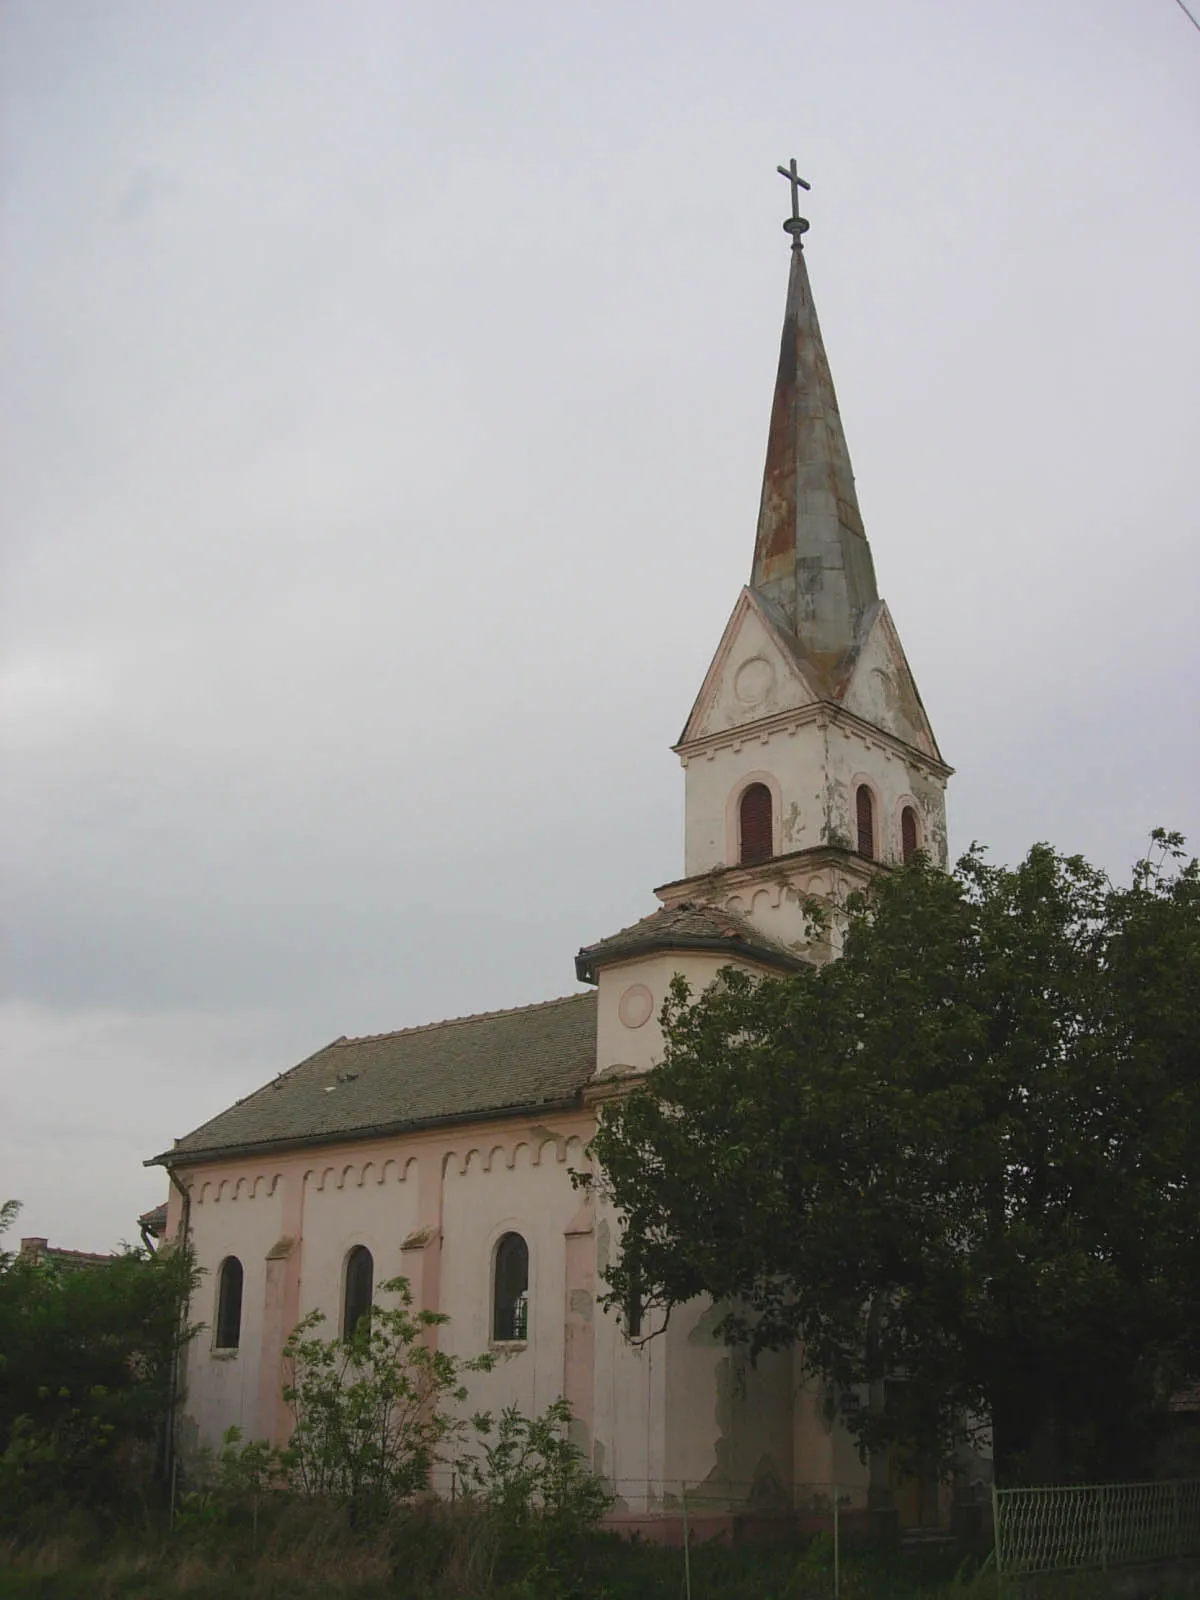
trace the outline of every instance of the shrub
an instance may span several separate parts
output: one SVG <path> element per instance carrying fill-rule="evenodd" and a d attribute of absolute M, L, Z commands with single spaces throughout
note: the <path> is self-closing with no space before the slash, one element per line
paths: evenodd
<path fill-rule="evenodd" d="M 593 1530 L 613 1502 L 603 1482 L 591 1472 L 569 1435 L 572 1413 L 567 1400 L 559 1398 L 538 1417 L 524 1417 L 514 1405 L 503 1409 L 497 1419 L 484 1412 L 471 1419 L 479 1442 L 479 1455 L 465 1455 L 456 1465 L 456 1484 L 468 1501 L 474 1500 L 486 1508 L 497 1564 L 502 1572 L 520 1568 L 533 1593 L 553 1594 L 583 1536 Z"/>
<path fill-rule="evenodd" d="M 188 1251 L 168 1247 L 155 1255 L 131 1249 L 108 1260 L 77 1266 L 0 1251 L 0 1519 L 19 1519 L 34 1505 L 52 1500 L 111 1507 L 130 1496 L 145 1499 L 161 1462 L 168 1419 L 175 1397 L 175 1371 L 180 1342 L 190 1334 L 181 1319 L 197 1275 Z M 19 1207 L 12 1201 L 0 1208 L 0 1234 L 14 1220 Z"/>
<path fill-rule="evenodd" d="M 408 1498 L 427 1487 L 430 1471 L 444 1443 L 463 1426 L 443 1409 L 445 1402 L 467 1399 L 461 1376 L 491 1364 L 487 1356 L 466 1362 L 430 1347 L 428 1331 L 449 1321 L 445 1315 L 414 1308 L 408 1281 L 398 1277 L 380 1285 L 381 1291 L 396 1296 L 397 1305 L 373 1305 L 348 1339 L 322 1339 L 316 1331 L 325 1318 L 313 1311 L 297 1325 L 283 1350 L 288 1377 L 283 1393 L 295 1419 L 290 1443 L 279 1459 L 288 1480 L 305 1494 L 330 1497 L 351 1504 L 357 1517 L 377 1517 L 390 1502 Z"/>

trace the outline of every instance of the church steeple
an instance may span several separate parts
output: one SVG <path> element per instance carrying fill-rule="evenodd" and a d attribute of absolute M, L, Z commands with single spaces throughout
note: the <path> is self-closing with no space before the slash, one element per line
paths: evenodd
<path fill-rule="evenodd" d="M 807 222 L 796 213 L 797 180 L 794 170 L 778 169 L 793 182 L 793 217 L 783 224 L 793 237 L 790 273 L 750 585 L 798 643 L 801 656 L 822 686 L 832 689 L 859 637 L 865 616 L 878 600 L 873 563 L 857 500 L 851 464 L 812 295 L 802 244 Z"/>
<path fill-rule="evenodd" d="M 809 224 L 798 211 L 799 190 L 806 187 L 792 165 L 779 169 L 792 185 L 791 266 L 751 579 L 737 601 L 676 748 L 685 769 L 685 877 L 657 891 L 668 907 L 698 898 L 744 917 L 787 947 L 799 950 L 806 936 L 803 906 L 810 895 L 835 903 L 881 864 L 902 861 L 920 847 L 939 865 L 947 860 L 944 786 L 951 770 L 942 759 L 890 611 L 880 598 L 801 243 Z"/>

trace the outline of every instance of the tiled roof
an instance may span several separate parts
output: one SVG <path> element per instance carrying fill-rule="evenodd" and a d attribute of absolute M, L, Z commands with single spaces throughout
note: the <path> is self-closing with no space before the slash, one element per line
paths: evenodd
<path fill-rule="evenodd" d="M 700 949 L 726 951 L 730 956 L 739 955 L 774 966 L 795 968 L 804 964 L 793 952 L 772 941 L 741 916 L 714 906 L 687 901 L 659 910 L 611 936 L 581 949 L 576 958 L 576 972 L 581 981 L 595 981 L 595 972 L 606 963 L 658 950 Z"/>
<path fill-rule="evenodd" d="M 70 1267 L 79 1267 L 108 1264 L 116 1259 L 115 1255 L 74 1250 L 69 1248 L 49 1246 L 47 1239 L 39 1237 L 30 1237 L 20 1240 L 20 1255 L 24 1260 L 39 1263 L 49 1263 Z"/>
<path fill-rule="evenodd" d="M 139 1229 L 155 1238 L 161 1239 L 165 1236 L 168 1216 L 168 1207 L 166 1201 L 141 1214 L 138 1218 Z"/>
<path fill-rule="evenodd" d="M 514 1010 L 486 1013 L 381 1035 L 339 1039 L 181 1139 L 150 1164 L 196 1161 L 206 1156 L 371 1135 L 562 1102 L 573 1098 L 596 1069 L 596 997 L 586 993 Z"/>

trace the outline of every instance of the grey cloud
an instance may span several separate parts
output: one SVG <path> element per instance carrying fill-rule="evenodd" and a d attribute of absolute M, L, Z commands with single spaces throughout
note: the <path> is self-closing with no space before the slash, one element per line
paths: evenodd
<path fill-rule="evenodd" d="M 2 1188 L 25 1196 L 25 1230 L 108 1245 L 157 1192 L 139 1159 L 327 1039 L 571 991 L 573 951 L 649 909 L 651 886 L 680 872 L 682 779 L 670 751 L 748 566 L 787 265 L 777 161 L 795 152 L 811 180 L 809 261 L 879 574 L 949 761 L 953 845 L 980 837 L 1009 859 L 1043 836 L 1122 871 L 1158 821 L 1198 833 L 1195 442 L 1200 433 L 1200 342 L 1192 283 L 1200 225 L 1193 40 L 1171 8 L 1005 6 L 677 6 L 397 8 L 381 1 L 99 7 L 9 5 L 0 68 L 6 293 L 0 324 L 0 680 L 5 758 Z"/>

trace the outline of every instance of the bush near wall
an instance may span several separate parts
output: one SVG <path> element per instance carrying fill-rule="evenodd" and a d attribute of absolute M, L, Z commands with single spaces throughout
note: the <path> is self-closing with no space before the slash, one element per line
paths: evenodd
<path fill-rule="evenodd" d="M 188 1253 L 169 1249 L 155 1255 L 132 1248 L 109 1259 L 77 1266 L 0 1250 L 0 1528 L 25 1527 L 37 1508 L 64 1504 L 116 1510 L 129 1498 L 144 1503 L 153 1496 L 164 1455 L 165 1429 L 172 1403 L 176 1354 L 185 1331 L 180 1320 L 196 1276 Z M 11 1201 L 0 1207 L 0 1234 L 12 1223 L 19 1207 Z"/>

